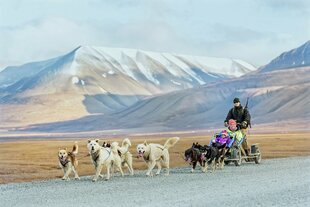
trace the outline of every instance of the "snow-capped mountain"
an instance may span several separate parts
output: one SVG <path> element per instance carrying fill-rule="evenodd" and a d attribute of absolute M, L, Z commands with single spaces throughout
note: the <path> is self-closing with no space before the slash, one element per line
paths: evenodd
<path fill-rule="evenodd" d="M 299 47 L 283 53 L 279 56 L 266 65 L 260 68 L 258 72 L 268 72 L 276 70 L 282 70 L 288 68 L 294 68 L 301 67 L 310 66 L 310 40 L 305 43 Z"/>
<path fill-rule="evenodd" d="M 147 82 L 159 89 L 165 85 L 176 85 L 177 88 L 189 88 L 196 85 L 200 85 L 212 81 L 229 77 L 238 77 L 257 68 L 243 61 L 235 59 L 218 58 L 202 57 L 150 52 L 140 50 L 98 47 L 79 47 L 71 52 L 63 56 L 45 61 L 30 63 L 20 66 L 8 67 L 0 73 L 0 87 L 6 87 L 15 84 L 20 84 L 19 81 L 25 82 L 25 79 L 31 80 L 32 85 L 36 85 L 40 81 L 45 80 L 49 76 L 59 73 L 67 75 L 71 75 L 71 81 L 75 84 L 85 84 L 85 80 L 78 76 L 83 74 L 87 71 L 96 71 L 100 77 L 108 78 L 114 75 L 123 75 L 128 77 L 137 82 Z M 174 86 L 169 89 L 173 91 Z M 149 91 L 153 91 L 152 86 Z M 27 89 L 33 86 L 28 86 Z"/>
<path fill-rule="evenodd" d="M 244 61 L 233 59 L 202 57 L 150 52 L 141 50 L 84 46 L 77 48 L 65 55 L 44 61 L 30 63 L 20 66 L 8 67 L 0 72 L 0 108 L 8 113 L 0 117 L 0 122 L 13 123 L 19 120 L 29 123 L 48 122 L 66 120 L 79 118 L 90 114 L 115 112 L 126 108 L 148 96 L 186 89 L 212 82 L 241 76 L 257 69 Z M 11 107 L 14 112 L 10 113 Z"/>
<path fill-rule="evenodd" d="M 106 129 L 127 129 L 160 131 L 167 130 L 205 129 L 212 127 L 222 127 L 223 123 L 228 111 L 233 105 L 232 101 L 235 97 L 239 97 L 244 106 L 246 98 L 249 97 L 249 107 L 252 117 L 252 124 L 275 124 L 282 127 L 284 131 L 286 126 L 293 128 L 303 127 L 307 126 L 310 120 L 310 66 L 305 67 L 289 68 L 268 72 L 254 72 L 240 77 L 213 82 L 197 87 L 174 91 L 169 93 L 153 95 L 140 100 L 130 106 L 116 112 L 109 114 L 97 114 L 90 116 L 86 116 L 76 120 L 47 124 L 33 126 L 32 130 L 61 132 L 94 131 Z"/>

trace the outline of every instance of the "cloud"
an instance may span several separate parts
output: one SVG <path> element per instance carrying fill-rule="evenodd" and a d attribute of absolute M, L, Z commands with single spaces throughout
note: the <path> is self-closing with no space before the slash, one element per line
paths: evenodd
<path fill-rule="evenodd" d="M 201 41 L 195 41 L 195 46 L 200 49 L 200 53 L 208 56 L 223 57 L 245 60 L 257 66 L 262 66 L 260 65 L 266 64 L 272 59 L 279 55 L 283 52 L 299 46 L 304 43 L 300 39 L 293 35 L 288 33 L 274 32 L 269 31 L 265 32 L 259 31 L 244 27 L 219 24 L 214 24 L 210 30 L 209 35 L 215 38 L 208 39 L 206 38 Z"/>
<path fill-rule="evenodd" d="M 99 0 L 79 1 L 69 0 L 65 1 L 57 0 L 48 0 L 43 2 L 38 0 L 12 0 L 4 2 L 0 9 L 0 69 L 6 66 L 47 59 L 69 52 L 79 45 L 88 45 L 129 48 L 134 48 L 162 52 L 170 52 L 183 54 L 209 56 L 240 58 L 257 65 L 264 64 L 282 52 L 298 46 L 310 38 L 309 2 L 305 0 L 296 1 L 292 0 L 270 0 L 266 1 L 254 0 L 241 0 L 237 2 L 228 0 L 219 1 L 159 0 L 111 0 L 103 1 Z"/>
<path fill-rule="evenodd" d="M 32 21 L 22 26 L 1 28 L 0 39 L 2 47 L 0 51 L 0 61 L 3 65 L 4 60 L 3 57 L 10 59 L 13 64 L 19 64 L 30 61 L 36 61 L 57 56 L 74 48 L 82 44 L 91 44 L 94 39 L 96 39 L 97 33 L 88 25 L 79 24 L 62 18 L 50 18 L 48 19 Z"/>
<path fill-rule="evenodd" d="M 27 62 L 43 60 L 57 56 L 66 53 L 80 45 L 88 45 L 112 47 L 133 48 L 157 51 L 177 51 L 182 48 L 183 40 L 168 23 L 162 22 L 144 20 L 139 22 L 129 23 L 112 22 L 108 21 L 102 22 L 77 22 L 62 18 L 56 18 L 52 17 L 41 20 L 33 20 L 21 26 L 13 27 L 4 27 L 0 28 L 0 42 L 3 48 L 0 52 L 0 67 L 10 65 L 18 65 Z M 183 47 L 184 51 L 187 48 Z M 7 59 L 10 61 L 5 61 Z"/>

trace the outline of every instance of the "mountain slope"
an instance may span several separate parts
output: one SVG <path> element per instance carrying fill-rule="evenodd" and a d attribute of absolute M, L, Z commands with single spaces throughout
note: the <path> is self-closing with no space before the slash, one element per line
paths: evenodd
<path fill-rule="evenodd" d="M 288 68 L 293 68 L 310 66 L 310 40 L 305 43 L 299 47 L 283 53 L 281 55 L 274 59 L 268 64 L 259 69 L 259 72 L 270 72 L 276 70 L 282 70 Z"/>
<path fill-rule="evenodd" d="M 79 47 L 65 55 L 45 61 L 26 64 L 18 67 L 8 67 L 0 73 L 0 110 L 6 111 L 5 115 L 0 118 L 1 123 L 12 125 L 20 122 L 25 124 L 51 122 L 75 119 L 91 114 L 107 114 L 122 110 L 141 100 L 146 97 L 178 90 L 181 90 L 220 80 L 225 80 L 232 77 L 237 77 L 256 69 L 245 61 L 220 58 L 212 58 L 149 52 L 140 50 L 94 47 Z"/>
<path fill-rule="evenodd" d="M 257 124 L 264 124 L 280 123 L 278 124 L 301 122 L 306 123 L 310 121 L 310 67 L 282 70 L 267 74 L 255 74 L 250 76 L 246 76 L 236 79 L 207 84 L 202 87 L 173 92 L 168 94 L 160 95 L 145 99 L 120 112 L 107 115 L 98 115 L 85 117 L 74 121 L 36 126 L 31 130 L 64 132 L 77 131 L 92 131 L 106 129 L 123 129 L 134 128 L 137 130 L 150 130 L 154 131 L 173 130 L 200 129 L 215 127 L 221 127 L 229 109 L 233 106 L 232 101 L 235 96 L 240 97 L 244 105 L 246 97 L 250 97 L 249 107 L 252 117 L 252 123 Z"/>

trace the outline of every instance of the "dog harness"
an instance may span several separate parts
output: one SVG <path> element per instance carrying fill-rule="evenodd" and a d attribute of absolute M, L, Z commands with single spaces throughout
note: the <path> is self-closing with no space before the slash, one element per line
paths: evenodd
<path fill-rule="evenodd" d="M 151 152 L 151 147 L 149 153 L 147 157 L 143 156 L 144 160 L 149 160 L 149 159 Z M 166 148 L 159 146 L 155 146 L 155 147 L 160 149 L 163 150 Z"/>
<path fill-rule="evenodd" d="M 91 154 L 93 160 L 96 164 L 97 167 L 97 161 L 99 157 L 100 151 L 101 150 L 96 151 L 98 152 L 92 153 Z"/>
<path fill-rule="evenodd" d="M 96 167 L 97 167 L 97 161 L 99 157 L 100 153 L 100 150 L 96 151 L 98 152 L 92 153 L 91 154 L 91 155 Z M 110 157 L 111 151 L 107 150 L 106 148 L 102 148 L 104 149 L 110 154 L 108 156 L 103 162 L 105 161 Z"/>
<path fill-rule="evenodd" d="M 63 167 L 64 167 L 71 161 L 67 159 L 69 158 L 68 157 L 64 160 L 63 161 L 60 157 L 59 160 L 60 162 Z"/>

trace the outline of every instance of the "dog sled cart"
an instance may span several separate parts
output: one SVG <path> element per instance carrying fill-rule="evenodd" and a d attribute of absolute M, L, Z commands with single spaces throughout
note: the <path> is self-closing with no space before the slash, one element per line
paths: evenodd
<path fill-rule="evenodd" d="M 225 165 L 232 163 L 236 164 L 235 165 L 235 166 L 239 166 L 241 165 L 243 161 L 248 162 L 255 162 L 256 164 L 260 164 L 262 159 L 261 152 L 257 143 L 256 144 L 252 144 L 250 150 L 247 155 L 246 153 L 242 146 L 243 141 L 247 138 L 245 134 L 244 137 L 239 141 L 234 137 L 230 137 L 230 140 L 227 140 L 225 144 L 226 144 L 226 150 L 227 150 L 225 154 L 224 161 Z M 215 134 L 213 138 L 210 143 L 211 144 L 216 142 L 216 137 L 220 134 Z"/>

